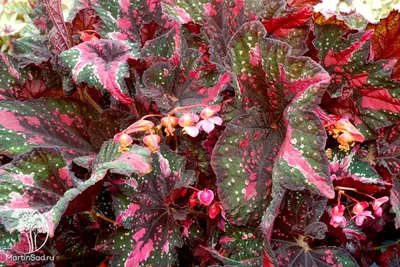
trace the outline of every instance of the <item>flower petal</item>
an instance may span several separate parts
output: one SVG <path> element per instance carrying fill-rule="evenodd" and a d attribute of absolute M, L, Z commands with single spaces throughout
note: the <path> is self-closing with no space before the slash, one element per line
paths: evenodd
<path fill-rule="evenodd" d="M 193 126 L 187 126 L 185 127 L 184 128 L 185 132 L 192 137 L 196 137 L 199 133 L 199 129 L 197 127 Z"/>
<path fill-rule="evenodd" d="M 217 116 L 214 116 L 208 119 L 208 120 L 213 123 L 217 125 L 222 125 L 222 120 L 221 118 Z"/>
<path fill-rule="evenodd" d="M 214 123 L 210 122 L 209 120 L 205 120 L 203 124 L 202 123 L 202 128 L 205 132 L 209 133 L 213 130 L 215 126 L 214 127 Z"/>

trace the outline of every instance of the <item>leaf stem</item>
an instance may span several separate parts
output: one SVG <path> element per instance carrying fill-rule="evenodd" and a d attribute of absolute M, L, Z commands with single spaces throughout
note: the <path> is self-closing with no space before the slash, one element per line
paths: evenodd
<path fill-rule="evenodd" d="M 134 99 L 133 102 L 129 104 L 128 105 L 130 109 L 130 110 L 134 116 L 138 118 L 140 117 L 135 104 Z"/>
<path fill-rule="evenodd" d="M 112 220 L 106 217 L 100 213 L 96 212 L 95 215 L 100 218 L 106 221 L 115 225 L 115 221 Z"/>
<path fill-rule="evenodd" d="M 190 186 L 187 187 L 191 189 L 192 189 L 198 192 L 200 191 L 200 190 L 194 187 Z"/>
<path fill-rule="evenodd" d="M 101 114 L 103 113 L 103 109 L 97 104 L 87 92 L 86 89 L 87 89 L 86 86 L 83 90 L 84 99 L 95 108 L 98 113 Z"/>
<path fill-rule="evenodd" d="M 388 247 L 396 245 L 400 243 L 400 239 L 396 241 L 396 242 L 385 245 L 384 245 L 373 247 L 373 250 L 379 250 L 384 248 L 388 248 Z"/>
<path fill-rule="evenodd" d="M 370 195 L 359 191 L 355 188 L 347 187 L 338 186 L 334 188 L 336 189 L 334 190 L 339 190 L 339 192 L 343 192 L 340 194 L 343 194 L 347 196 L 349 196 L 345 194 L 343 190 L 352 191 L 357 193 L 368 197 L 374 200 L 376 199 L 374 197 Z"/>
<path fill-rule="evenodd" d="M 168 115 L 172 116 L 173 115 L 177 112 L 187 109 L 198 107 L 204 107 L 208 105 L 202 104 L 195 104 L 197 105 L 193 105 L 182 107 L 177 107 L 175 108 L 171 111 L 170 111 Z"/>

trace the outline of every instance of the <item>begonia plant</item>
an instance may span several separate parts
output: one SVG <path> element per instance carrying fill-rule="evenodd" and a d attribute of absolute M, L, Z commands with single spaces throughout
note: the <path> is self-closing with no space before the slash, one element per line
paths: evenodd
<path fill-rule="evenodd" d="M 39 0 L 30 16 L 40 33 L 13 41 L 13 54 L 0 54 L 0 266 L 11 266 L 280 266 L 397 266 L 400 255 L 400 16 L 400 12 L 394 11 L 376 23 L 370 23 L 355 12 L 335 14 L 331 12 L 315 13 L 312 8 L 319 0 L 76 0 L 68 16 L 64 18 L 60 0 Z M 47 228 L 23 230 L 15 213 L 30 210 L 44 216 Z"/>

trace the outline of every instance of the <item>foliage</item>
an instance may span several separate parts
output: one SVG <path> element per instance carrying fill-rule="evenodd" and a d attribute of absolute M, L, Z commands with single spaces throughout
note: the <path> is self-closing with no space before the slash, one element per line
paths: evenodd
<path fill-rule="evenodd" d="M 363 266 L 398 260 L 400 216 L 400 104 L 398 11 L 394 11 L 377 23 L 369 23 L 357 13 L 326 14 L 313 12 L 313 6 L 320 1 L 283 0 L 263 1 L 237 0 L 214 1 L 134 0 L 76 0 L 67 16 L 63 15 L 61 1 L 42 0 L 25 12 L 37 29 L 37 34 L 20 38 L 13 42 L 13 55 L 0 54 L 0 262 L 6 266 L 51 266 L 214 266 Z M 47 226 L 32 233 L 19 225 L 14 211 L 28 210 L 46 219 Z M 55 256 L 27 262 L 17 257 L 21 251 L 31 251 L 41 245 L 35 255 Z"/>

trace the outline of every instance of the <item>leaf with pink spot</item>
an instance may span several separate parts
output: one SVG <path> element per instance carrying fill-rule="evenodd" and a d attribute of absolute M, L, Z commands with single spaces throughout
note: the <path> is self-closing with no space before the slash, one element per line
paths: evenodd
<path fill-rule="evenodd" d="M 91 122 L 96 119 L 98 115 L 93 108 L 79 101 L 67 98 L 42 98 L 44 99 L 23 102 L 17 101 L 0 101 L 0 153 L 11 157 L 26 152 L 33 147 L 49 147 L 58 146 L 65 153 L 67 160 L 77 156 L 89 155 L 95 153 L 95 148 L 91 145 L 87 131 Z"/>
<path fill-rule="evenodd" d="M 104 249 L 113 253 L 112 264 L 120 264 L 126 266 L 139 266 L 145 264 L 157 266 L 161 264 L 168 266 L 172 266 L 176 259 L 175 247 L 181 247 L 183 244 L 179 225 L 175 222 L 174 215 L 184 208 L 166 200 L 176 191 L 186 187 L 192 182 L 194 172 L 185 170 L 185 159 L 174 152 L 165 146 L 161 146 L 160 153 L 153 153 L 152 166 L 152 171 L 146 175 L 141 177 L 136 175 L 128 178 L 137 181 L 136 186 L 132 187 L 127 184 L 128 180 L 122 184 L 114 184 L 120 189 L 113 197 L 113 204 L 116 216 L 116 224 L 123 224 L 112 239 L 104 242 Z M 168 171 L 163 170 L 168 167 Z M 122 246 L 126 249 L 121 250 Z"/>
<path fill-rule="evenodd" d="M 292 56 L 288 45 L 266 37 L 266 32 L 262 23 L 252 22 L 243 25 L 230 42 L 230 50 L 226 62 L 230 66 L 239 89 L 239 99 L 233 103 L 236 110 L 247 110 L 246 114 L 240 115 L 227 124 L 226 130 L 219 139 L 213 152 L 212 165 L 217 177 L 218 193 L 230 219 L 239 224 L 254 223 L 259 222 L 264 211 L 269 204 L 273 177 L 276 183 L 286 187 L 299 189 L 308 188 L 314 192 L 332 198 L 334 194 L 329 175 L 328 162 L 324 151 L 326 135 L 323 125 L 313 111 L 318 103 L 329 80 L 328 74 L 318 65 L 309 59 Z M 251 63 L 251 51 L 259 46 L 262 60 L 256 65 Z M 306 154 L 305 151 L 313 151 L 313 154 Z"/>
<path fill-rule="evenodd" d="M 60 64 L 71 72 L 73 80 L 77 86 L 83 83 L 92 87 L 96 87 L 104 93 L 108 92 L 118 100 L 126 104 L 134 102 L 129 94 L 127 86 L 124 79 L 130 76 L 128 60 L 140 58 L 136 46 L 119 40 L 105 40 L 101 39 L 96 41 L 88 41 L 80 44 L 64 52 L 59 55 Z"/>
<path fill-rule="evenodd" d="M 278 266 L 330 266 L 358 266 L 357 262 L 343 249 L 335 247 L 320 247 L 312 245 L 314 240 L 320 240 L 324 238 L 327 231 L 327 226 L 323 223 L 319 221 L 325 209 L 327 202 L 325 198 L 314 196 L 306 191 L 293 191 L 287 190 L 286 194 L 279 210 L 279 214 L 275 220 L 271 240 L 271 244 L 278 262 Z"/>

